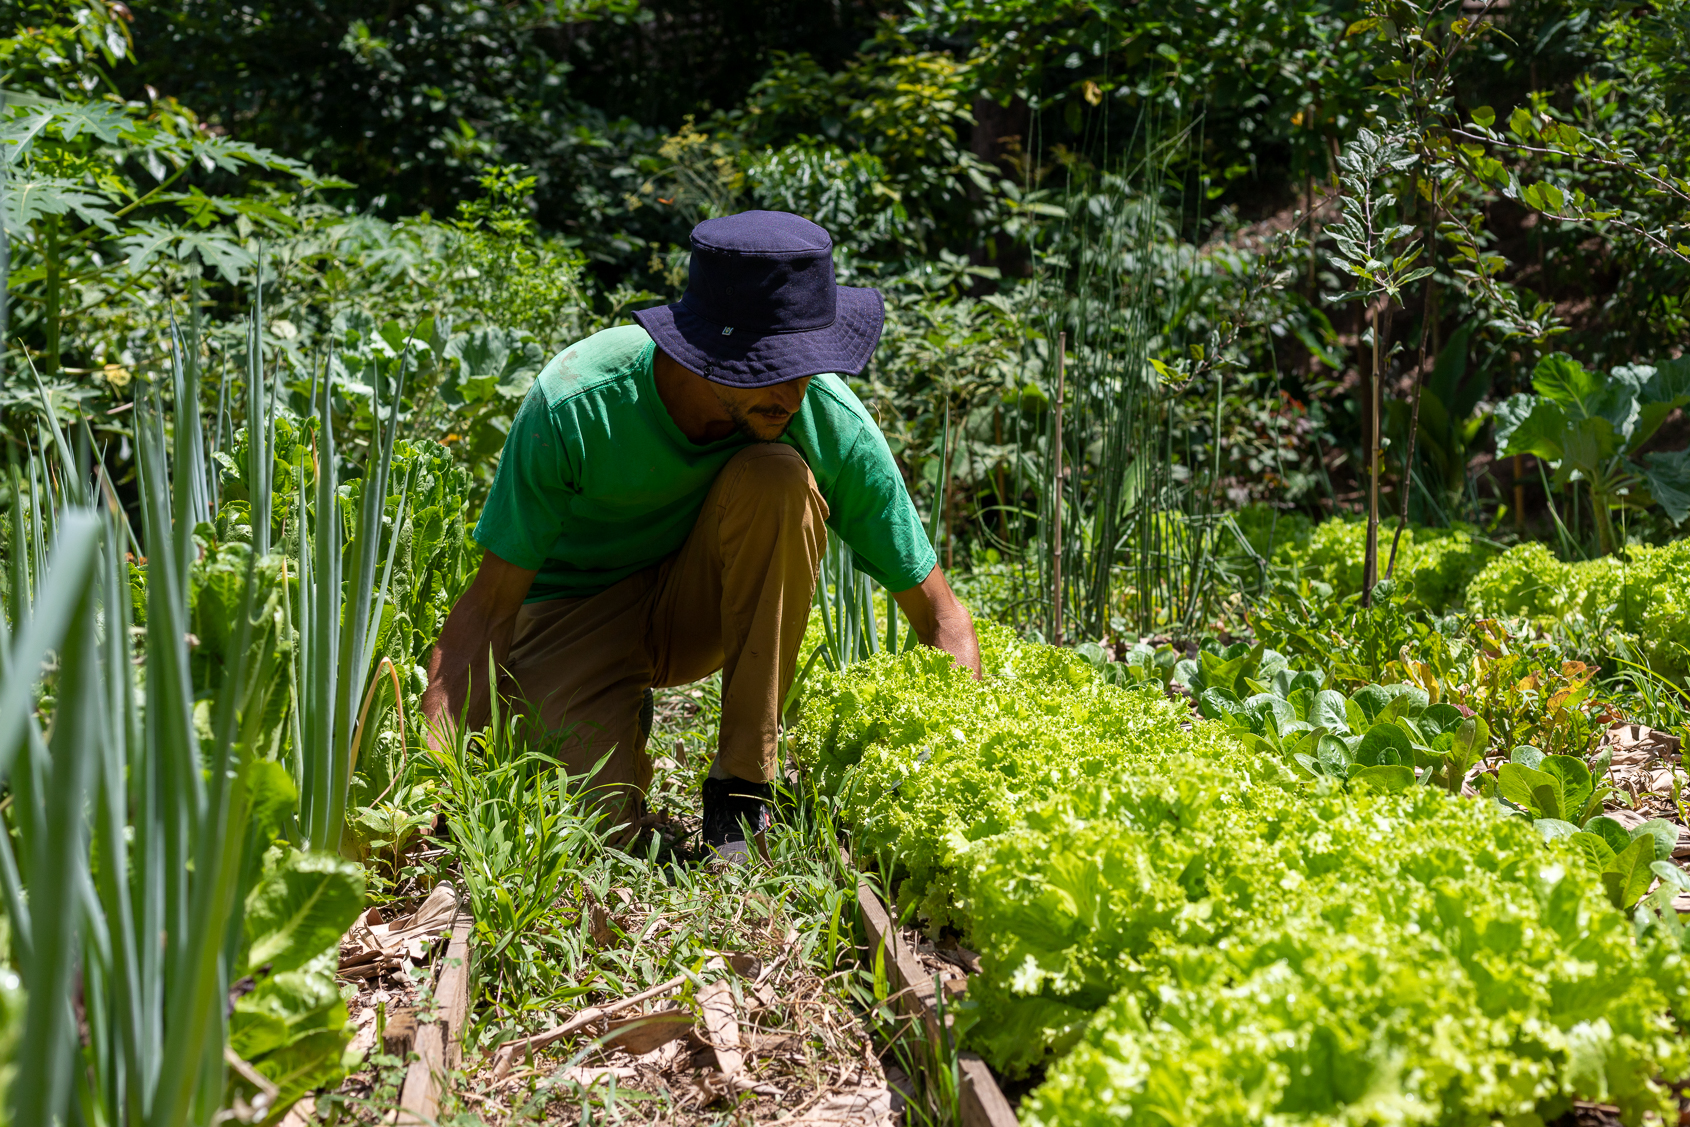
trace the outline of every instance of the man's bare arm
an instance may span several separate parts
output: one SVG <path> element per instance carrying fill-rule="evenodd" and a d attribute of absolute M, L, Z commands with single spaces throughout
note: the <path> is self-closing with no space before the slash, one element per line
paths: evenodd
<path fill-rule="evenodd" d="M 978 641 L 969 612 L 957 598 L 939 568 L 935 566 L 923 582 L 905 591 L 893 593 L 893 598 L 908 618 L 920 642 L 940 649 L 952 655 L 958 663 L 973 671 L 977 678 L 981 676 L 982 667 Z"/>
<path fill-rule="evenodd" d="M 468 722 L 472 729 L 484 724 L 489 713 L 488 654 L 501 669 L 508 659 L 514 633 L 515 620 L 537 572 L 517 567 L 489 552 L 484 555 L 475 579 L 451 610 L 427 665 L 428 684 L 419 702 L 432 739 L 452 736 L 468 698 Z"/>

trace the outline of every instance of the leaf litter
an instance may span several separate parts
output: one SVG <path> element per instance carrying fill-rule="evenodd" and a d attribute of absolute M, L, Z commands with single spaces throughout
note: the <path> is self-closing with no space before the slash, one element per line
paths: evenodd
<path fill-rule="evenodd" d="M 698 792 L 719 718 L 719 680 L 657 693 L 650 746 L 655 768 L 649 808 L 631 845 L 582 860 L 582 871 L 547 914 L 555 937 L 499 936 L 496 941 L 532 948 L 568 986 L 526 999 L 501 992 L 478 996 L 466 1035 L 461 1071 L 453 1074 L 437 1119 L 441 1125 L 609 1122 L 636 1124 L 785 1123 L 806 1126 L 900 1123 L 910 1082 L 875 1017 L 851 935 L 853 917 L 830 825 L 818 825 L 802 810 L 771 839 L 772 862 L 725 866 L 705 861 L 698 840 Z M 318 1100 L 318 1116 L 338 1107 L 325 1121 L 374 1123 L 390 1119 L 405 1061 L 375 1030 L 378 991 L 397 1007 L 428 1016 L 427 990 L 403 989 L 414 973 L 418 921 L 439 916 L 448 897 L 439 887 L 405 918 L 366 914 L 343 945 L 343 979 L 360 990 L 349 1002 L 365 1059 L 334 1097 Z M 456 869 L 441 868 L 441 880 L 457 877 Z"/>

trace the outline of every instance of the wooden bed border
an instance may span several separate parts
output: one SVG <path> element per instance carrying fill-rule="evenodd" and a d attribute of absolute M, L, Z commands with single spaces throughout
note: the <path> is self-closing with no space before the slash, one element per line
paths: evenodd
<path fill-rule="evenodd" d="M 468 1014 L 470 991 L 470 942 L 473 920 L 461 906 L 451 929 L 445 954 L 436 962 L 435 999 L 435 1020 L 418 1024 L 414 1047 L 417 1056 L 410 1064 L 400 1090 L 399 1108 L 392 1117 L 392 1123 L 409 1127 L 432 1127 L 437 1118 L 441 1096 L 446 1087 L 449 1073 L 460 1064 L 463 1033 Z"/>
<path fill-rule="evenodd" d="M 885 974 L 898 998 L 900 1008 L 921 1018 L 933 1043 L 940 1043 L 941 1034 L 933 978 L 927 975 L 901 935 L 876 892 L 867 881 L 859 879 L 857 893 L 859 908 L 870 945 L 865 957 L 871 966 L 877 949 L 884 949 Z M 1017 1116 L 983 1060 L 975 1053 L 960 1052 L 960 1117 L 963 1127 L 1018 1127 Z"/>

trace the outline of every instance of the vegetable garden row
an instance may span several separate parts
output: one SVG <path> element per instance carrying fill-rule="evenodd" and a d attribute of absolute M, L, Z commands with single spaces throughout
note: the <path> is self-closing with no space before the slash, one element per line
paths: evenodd
<path fill-rule="evenodd" d="M 1690 881 L 1673 862 L 1680 826 L 1627 811 L 1607 782 L 1610 754 L 1587 670 L 1546 667 L 1542 651 L 1495 620 L 1466 620 L 1404 646 L 1383 685 L 1244 643 L 1187 657 L 1169 647 L 1052 649 L 982 623 L 986 678 L 979 683 L 935 652 L 885 653 L 819 677 L 809 690 L 794 746 L 820 792 L 836 799 L 857 856 L 887 875 L 906 918 L 979 952 L 981 965 L 958 1012 L 962 1039 L 1005 1077 L 1044 1076 L 1020 1109 L 1030 1123 L 1551 1122 L 1582 1103 L 1611 1107 L 1627 1121 L 1678 1114 L 1676 1080 L 1690 1074 L 1690 970 L 1674 898 Z M 1619 595 L 1646 651 L 1684 656 L 1682 582 L 1690 545 L 1683 541 L 1618 562 L 1559 566 L 1534 544 L 1499 557 L 1471 584 L 1469 604 L 1553 614 Z M 1167 684 L 1191 694 L 1207 721 L 1164 693 Z M 1310 638 L 1279 638 L 1289 652 Z"/>

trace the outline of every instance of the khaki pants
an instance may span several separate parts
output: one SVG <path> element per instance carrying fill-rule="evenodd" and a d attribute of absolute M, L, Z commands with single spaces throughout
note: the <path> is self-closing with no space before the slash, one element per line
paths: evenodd
<path fill-rule="evenodd" d="M 559 751 L 571 774 L 583 774 L 609 751 L 609 758 L 590 783 L 608 799 L 618 791 L 631 803 L 649 787 L 652 773 L 640 714 L 647 689 L 688 683 L 723 670 L 719 760 L 729 774 L 750 781 L 769 781 L 774 771 L 780 707 L 793 679 L 826 538 L 827 509 L 806 461 L 787 444 L 759 443 L 736 454 L 717 475 L 687 541 L 676 554 L 592 597 L 554 599 L 521 607 L 501 691 L 514 707 L 537 708 L 548 731 L 566 730 Z"/>

